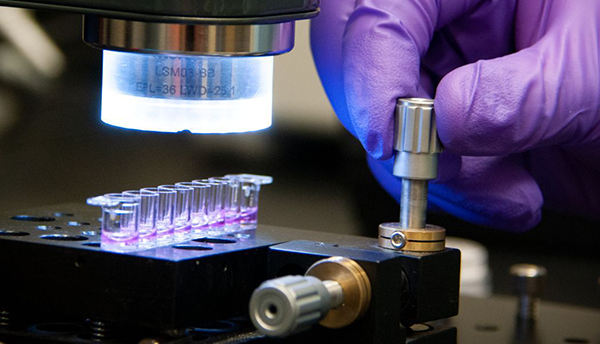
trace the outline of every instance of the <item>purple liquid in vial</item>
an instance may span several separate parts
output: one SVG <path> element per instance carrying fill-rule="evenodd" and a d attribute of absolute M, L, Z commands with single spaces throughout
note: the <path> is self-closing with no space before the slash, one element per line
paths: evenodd
<path fill-rule="evenodd" d="M 208 232 L 210 228 L 208 222 L 205 223 L 200 225 L 192 227 L 192 233 L 195 235 L 206 235 Z"/>
<path fill-rule="evenodd" d="M 172 240 L 173 236 L 173 228 L 171 227 L 166 227 L 164 228 L 159 228 L 157 232 L 157 238 L 158 242 L 163 243 L 169 242 Z"/>
<path fill-rule="evenodd" d="M 147 248 L 152 246 L 156 244 L 157 236 L 157 232 L 156 228 L 155 228 L 144 231 L 140 231 L 139 238 L 139 245 Z"/>
<path fill-rule="evenodd" d="M 118 232 L 114 232 L 102 231 L 101 238 L 101 247 L 106 249 L 113 250 L 123 249 L 128 250 L 133 250 L 137 248 L 138 240 L 138 233 L 122 229 L 122 230 Z"/>
<path fill-rule="evenodd" d="M 225 225 L 227 226 L 230 225 L 234 225 L 239 223 L 240 221 L 240 217 L 236 215 L 231 215 L 233 216 L 228 216 L 225 221 Z"/>
<path fill-rule="evenodd" d="M 145 229 L 140 228 L 139 235 L 140 240 L 143 239 L 149 240 L 153 240 L 157 235 L 157 228 L 143 228 Z"/>
<path fill-rule="evenodd" d="M 235 231 L 239 229 L 240 227 L 240 215 L 236 212 L 228 212 L 226 213 L 225 224 L 225 230 L 228 231 Z"/>
<path fill-rule="evenodd" d="M 176 240 L 188 238 L 192 227 L 189 225 L 181 225 L 183 226 L 179 226 L 175 227 L 174 232 L 174 237 L 175 235 Z"/>
<path fill-rule="evenodd" d="M 248 225 L 256 224 L 257 220 L 258 207 L 252 207 L 247 209 L 241 213 L 241 223 L 243 226 Z"/>
<path fill-rule="evenodd" d="M 225 224 L 225 220 L 223 211 L 220 211 L 216 213 L 213 213 L 211 217 L 209 219 L 209 228 L 214 229 L 221 229 L 223 228 Z"/>
<path fill-rule="evenodd" d="M 209 219 L 208 218 L 205 214 L 201 213 L 193 213 L 191 217 L 191 223 L 192 231 L 198 230 L 199 228 L 203 227 L 207 227 Z"/>

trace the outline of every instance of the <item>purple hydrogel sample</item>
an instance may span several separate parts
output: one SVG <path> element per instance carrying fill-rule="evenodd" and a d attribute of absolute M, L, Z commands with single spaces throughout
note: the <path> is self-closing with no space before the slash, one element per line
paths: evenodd
<path fill-rule="evenodd" d="M 174 230 L 174 234 L 176 238 L 176 239 L 188 237 L 190 233 L 192 227 L 190 225 L 186 225 L 184 226 L 176 227 Z"/>
<path fill-rule="evenodd" d="M 138 233 L 125 230 L 118 232 L 112 232 L 102 231 L 101 238 L 101 248 L 109 250 L 136 250 L 138 243 Z"/>
<path fill-rule="evenodd" d="M 240 220 L 242 225 L 249 225 L 256 224 L 257 222 L 258 207 L 252 207 L 247 209 L 241 213 L 241 218 Z"/>

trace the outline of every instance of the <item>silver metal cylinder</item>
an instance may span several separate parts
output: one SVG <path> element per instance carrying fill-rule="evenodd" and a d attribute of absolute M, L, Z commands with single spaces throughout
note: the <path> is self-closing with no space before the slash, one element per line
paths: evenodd
<path fill-rule="evenodd" d="M 393 173 L 397 176 L 403 178 L 428 180 L 437 178 L 438 168 L 438 155 L 441 151 L 442 147 L 437 135 L 437 130 L 435 118 L 435 112 L 433 108 L 434 103 L 433 99 L 411 98 L 403 98 L 398 100 L 396 107 L 396 122 L 394 146 L 396 153 L 394 168 Z"/>
<path fill-rule="evenodd" d="M 256 56 L 281 54 L 290 51 L 294 45 L 294 22 L 288 22 L 269 24 L 246 24 L 242 25 L 208 24 L 191 24 L 148 22 L 89 16 L 84 16 L 84 38 L 85 43 L 103 49 L 149 53 L 163 53 L 226 56 Z"/>
<path fill-rule="evenodd" d="M 271 337 L 285 337 L 306 330 L 324 318 L 330 310 L 331 298 L 327 287 L 317 278 L 310 276 L 285 276 L 262 283 L 253 293 L 249 304 L 250 317 L 255 327 L 261 332 Z"/>
<path fill-rule="evenodd" d="M 343 290 L 341 286 L 338 282 L 329 280 L 325 280 L 327 281 L 323 281 L 323 284 L 326 288 L 329 293 L 330 298 L 330 302 L 329 306 L 331 309 L 336 308 L 342 304 L 344 295 Z"/>
<path fill-rule="evenodd" d="M 402 228 L 407 228 L 420 229 L 426 227 L 426 214 L 427 204 L 428 182 L 427 180 L 422 180 L 402 179 L 402 186 L 400 210 L 400 224 Z"/>
<path fill-rule="evenodd" d="M 335 256 L 325 259 L 319 260 L 308 269 L 305 276 L 285 276 L 263 282 L 252 294 L 249 306 L 250 319 L 258 331 L 270 337 L 277 337 L 281 338 L 307 330 L 314 324 L 319 323 L 325 327 L 333 329 L 342 328 L 350 325 L 365 314 L 371 301 L 371 285 L 368 277 L 359 264 L 348 258 Z"/>
<path fill-rule="evenodd" d="M 513 289 L 519 301 L 518 306 L 517 318 L 524 320 L 536 320 L 539 315 L 539 301 L 544 289 L 547 271 L 544 267 L 531 264 L 517 264 L 510 267 L 510 272 L 513 282 Z"/>
<path fill-rule="evenodd" d="M 397 101 L 396 112 L 396 121 L 394 149 L 396 153 L 393 174 L 402 179 L 400 222 L 401 228 L 422 229 L 426 227 L 426 220 L 428 181 L 437 178 L 438 170 L 438 154 L 443 150 L 437 134 L 433 99 L 413 98 L 402 98 Z M 392 239 L 392 245 L 397 249 L 402 249 L 399 233 Z"/>

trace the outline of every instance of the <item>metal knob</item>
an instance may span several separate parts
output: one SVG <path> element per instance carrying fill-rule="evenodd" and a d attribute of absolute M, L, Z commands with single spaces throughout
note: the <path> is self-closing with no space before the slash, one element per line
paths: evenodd
<path fill-rule="evenodd" d="M 439 251 L 445 249 L 445 230 L 440 227 L 427 225 L 426 220 L 428 181 L 437 178 L 438 172 L 438 155 L 442 150 L 442 146 L 438 138 L 436 125 L 433 99 L 413 98 L 402 98 L 397 101 L 396 110 L 396 123 L 394 149 L 396 153 L 393 174 L 398 177 L 402 178 L 402 186 L 400 204 L 400 221 L 396 223 L 382 223 L 379 228 L 379 246 L 383 248 L 400 251 Z"/>
<path fill-rule="evenodd" d="M 394 175 L 403 178 L 422 180 L 429 180 L 437 178 L 437 168 L 438 164 L 437 155 L 442 151 L 442 146 L 437 136 L 437 130 L 435 118 L 435 113 L 433 107 L 434 99 L 412 98 L 402 98 L 397 101 L 396 112 L 395 149 L 398 153 L 396 156 L 394 168 Z"/>
<path fill-rule="evenodd" d="M 319 323 L 325 327 L 333 329 L 346 327 L 362 317 L 366 312 L 370 304 L 371 296 L 371 285 L 367 275 L 360 265 L 353 260 L 347 258 L 335 256 L 317 261 L 307 271 L 305 276 L 288 276 L 267 281 L 260 285 L 254 292 L 250 301 L 250 318 L 257 329 L 268 336 L 275 337 L 283 337 L 309 329 L 314 324 Z"/>
<path fill-rule="evenodd" d="M 287 276 L 263 282 L 254 292 L 250 301 L 250 317 L 257 330 L 271 337 L 283 337 L 306 330 L 326 316 L 330 309 L 336 307 L 341 304 L 343 292 L 338 282 L 328 281 L 323 282 L 316 277 L 308 276 Z"/>
<path fill-rule="evenodd" d="M 404 228 L 426 228 L 427 195 L 428 191 L 428 181 L 437 178 L 438 172 L 438 155 L 442 149 L 437 134 L 433 99 L 412 98 L 398 99 L 396 109 L 395 148 L 396 152 L 393 174 L 402 179 L 400 225 Z"/>
<path fill-rule="evenodd" d="M 538 305 L 543 292 L 547 273 L 546 267 L 530 264 L 517 264 L 510 267 L 510 272 L 513 282 L 513 290 L 519 299 L 519 303 L 517 317 L 524 320 L 536 320 L 539 314 Z"/>

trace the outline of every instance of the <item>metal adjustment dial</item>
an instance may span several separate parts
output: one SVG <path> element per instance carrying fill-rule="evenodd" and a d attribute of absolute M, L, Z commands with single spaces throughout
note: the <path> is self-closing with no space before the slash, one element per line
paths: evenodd
<path fill-rule="evenodd" d="M 331 297 L 325 285 L 318 278 L 310 276 L 285 276 L 262 283 L 254 292 L 250 301 L 250 318 L 257 329 L 268 336 L 277 337 L 283 337 L 306 330 L 326 316 L 331 307 L 330 303 Z"/>
<path fill-rule="evenodd" d="M 402 98 L 397 100 L 394 150 L 396 151 L 393 174 L 398 177 L 402 178 L 402 187 L 400 201 L 400 221 L 396 223 L 384 223 L 379 226 L 379 247 L 395 250 L 425 252 L 440 251 L 445 248 L 445 229 L 427 224 L 426 220 L 428 181 L 437 178 L 438 172 L 438 155 L 442 150 L 442 146 L 438 138 L 436 125 L 433 99 L 415 98 Z"/>
<path fill-rule="evenodd" d="M 370 303 L 371 295 L 371 287 L 368 277 L 362 268 L 353 260 L 342 257 L 333 257 L 316 262 L 310 267 L 305 276 L 288 276 L 266 281 L 255 290 L 250 301 L 250 318 L 257 329 L 268 336 L 275 337 L 285 337 L 308 329 L 318 322 L 322 325 L 329 328 L 341 328 L 349 325 L 364 315 Z"/>
<path fill-rule="evenodd" d="M 437 134 L 433 99 L 413 98 L 402 98 L 397 101 L 396 112 L 395 144 L 394 149 L 396 153 L 393 174 L 398 177 L 402 178 L 402 186 L 400 204 L 400 225 L 404 228 L 419 229 L 426 228 L 426 218 L 428 181 L 436 178 L 438 173 L 438 154 L 443 150 Z"/>
<path fill-rule="evenodd" d="M 394 149 L 398 152 L 396 156 L 393 173 L 398 177 L 405 178 L 423 180 L 431 180 L 437 177 L 438 163 L 437 154 L 442 151 L 442 146 L 437 136 L 437 130 L 433 105 L 433 99 L 413 98 L 402 98 L 397 101 L 396 110 L 396 125 L 394 145 Z"/>

